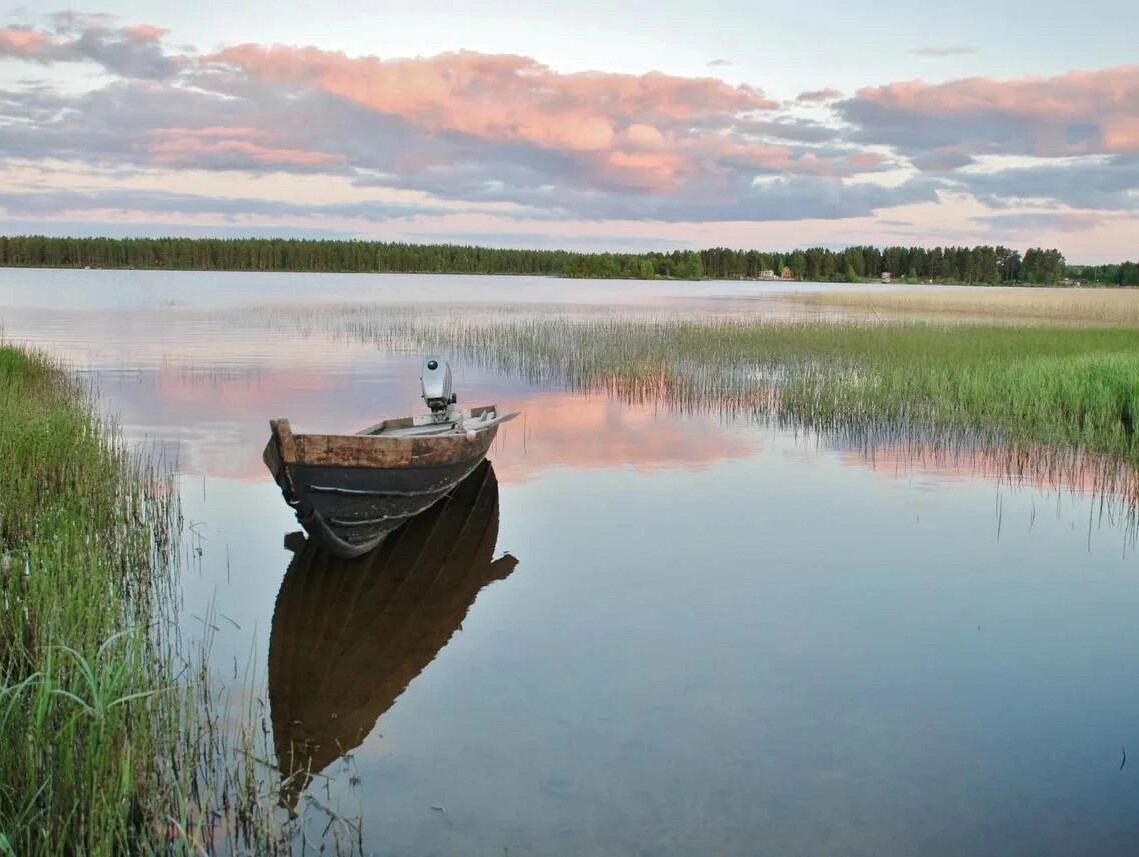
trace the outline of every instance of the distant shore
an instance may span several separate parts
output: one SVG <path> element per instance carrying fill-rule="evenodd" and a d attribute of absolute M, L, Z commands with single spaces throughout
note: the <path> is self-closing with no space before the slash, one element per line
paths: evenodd
<path fill-rule="evenodd" d="M 454 244 L 417 244 L 340 240 L 172 238 L 64 238 L 32 236 L 0 236 L 0 267 L 331 273 L 401 273 L 519 275 L 598 279 L 732 280 L 918 284 L 1063 286 L 1068 285 L 1139 286 L 1139 266 L 1134 261 L 1092 266 L 1068 265 L 1059 249 L 1032 248 L 1023 252 L 1001 246 L 949 247 L 854 246 L 838 250 L 820 247 L 782 251 L 736 250 L 725 248 L 636 253 L 591 253 L 562 250 L 507 249 Z"/>

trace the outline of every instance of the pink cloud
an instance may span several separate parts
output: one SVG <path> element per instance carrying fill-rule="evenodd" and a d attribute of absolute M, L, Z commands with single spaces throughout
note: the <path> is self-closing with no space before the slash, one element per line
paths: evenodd
<path fill-rule="evenodd" d="M 317 166 L 328 166 L 345 163 L 347 159 L 341 155 L 287 148 L 276 148 L 260 145 L 249 140 L 233 139 L 222 139 L 208 140 L 199 136 L 187 135 L 160 141 L 150 145 L 149 150 L 153 154 L 155 163 L 170 166 L 199 163 L 201 155 L 246 155 L 253 163 L 269 165 Z"/>
<path fill-rule="evenodd" d="M 841 161 L 850 167 L 850 172 L 856 172 L 874 170 L 883 164 L 885 159 L 882 155 L 872 152 L 860 152 L 845 156 Z"/>
<path fill-rule="evenodd" d="M 1126 153 L 1139 151 L 1139 115 L 1122 115 L 1109 118 L 1104 122 L 1102 131 L 1103 137 L 1103 144 L 1105 151 L 1115 153 Z"/>
<path fill-rule="evenodd" d="M 159 40 L 169 32 L 169 29 L 147 24 L 140 24 L 126 27 L 122 31 L 128 36 L 139 40 L 148 41 L 152 41 Z"/>
<path fill-rule="evenodd" d="M 0 29 L 0 54 L 40 63 L 73 62 L 88 61 L 102 66 L 107 70 L 124 77 L 158 79 L 170 77 L 181 62 L 181 58 L 166 54 L 160 40 L 167 31 L 154 25 L 142 24 L 121 28 L 115 27 L 113 16 L 66 11 L 50 16 L 54 26 L 48 29 L 10 28 Z"/>
<path fill-rule="evenodd" d="M 490 55 L 466 51 L 412 59 L 353 58 L 316 48 L 264 47 L 245 43 L 203 58 L 203 68 L 221 77 L 233 71 L 264 84 L 285 84 L 338 96 L 376 112 L 401 117 L 428 133 L 456 132 L 491 141 L 521 142 L 574 155 L 585 167 L 613 184 L 667 192 L 681 175 L 696 173 L 718 158 L 735 158 L 763 168 L 798 169 L 790 148 L 750 143 L 734 130 L 748 115 L 778 106 L 755 87 L 730 85 L 715 78 L 683 78 L 655 72 L 639 75 L 600 72 L 560 73 L 526 56 Z M 821 168 L 806 159 L 802 172 L 834 174 L 839 168 Z"/>
<path fill-rule="evenodd" d="M 68 43 L 46 34 L 37 31 L 12 28 L 0 29 L 0 55 L 16 56 L 25 59 L 48 61 L 55 59 L 60 48 L 65 47 Z"/>
<path fill-rule="evenodd" d="M 842 93 L 836 89 L 830 88 L 824 88 L 824 89 L 805 91 L 801 93 L 797 96 L 796 101 L 801 102 L 818 102 L 832 100 L 841 97 Z"/>
<path fill-rule="evenodd" d="M 663 145 L 664 138 L 661 132 L 654 126 L 637 123 L 633 123 L 624 129 L 622 136 L 622 141 L 626 146 L 645 149 L 656 149 Z"/>
<path fill-rule="evenodd" d="M 741 112 L 773 109 L 776 105 L 754 87 L 729 85 L 713 78 L 682 78 L 656 73 L 640 75 L 593 72 L 561 74 L 526 56 L 490 55 L 466 51 L 425 58 L 382 60 L 376 57 L 355 58 L 314 48 L 264 47 L 248 44 L 229 48 L 205 58 L 205 62 L 235 68 L 259 80 L 277 83 L 286 82 L 338 95 L 380 113 L 396 114 L 431 129 L 456 131 L 491 139 L 520 139 L 544 147 L 589 151 L 610 148 L 616 133 L 636 125 L 641 136 L 708 116 L 723 121 Z"/>
<path fill-rule="evenodd" d="M 1009 80 L 998 80 L 976 77 L 935 85 L 918 80 L 860 89 L 857 94 L 859 99 L 876 104 L 895 114 L 920 116 L 939 120 L 972 119 L 995 117 L 1026 121 L 1036 127 L 1032 153 L 1040 155 L 1068 155 L 1098 153 L 1118 154 L 1139 152 L 1139 64 L 1094 71 L 1074 71 L 1054 77 L 1027 77 Z M 1098 140 L 1073 139 L 1071 130 L 1082 127 L 1098 129 Z"/>

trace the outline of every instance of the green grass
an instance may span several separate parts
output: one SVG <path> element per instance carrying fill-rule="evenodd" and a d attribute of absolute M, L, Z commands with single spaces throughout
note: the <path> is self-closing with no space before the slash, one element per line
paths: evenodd
<path fill-rule="evenodd" d="M 566 315 L 553 311 L 499 309 L 495 315 L 463 311 L 423 318 L 393 308 L 343 307 L 301 322 L 308 329 L 343 333 L 390 348 L 449 348 L 471 360 L 542 383 L 613 393 L 630 400 L 665 403 L 683 409 L 717 410 L 860 439 L 872 438 L 1010 449 L 1047 471 L 1061 466 L 1099 467 L 1134 487 L 1139 466 L 1139 328 L 1127 327 L 911 322 L 767 322 L 757 319 L 682 319 L 675 315 L 630 317 Z"/>
<path fill-rule="evenodd" d="M 164 562 L 176 508 L 164 482 L 131 460 L 103 424 L 93 418 L 88 401 L 74 381 L 42 357 L 0 347 L 0 590 L 0 827 L 8 848 L 19 854 L 61 853 L 112 854 L 139 837 L 145 814 L 146 792 L 153 788 L 158 754 L 153 699 L 169 678 L 149 630 L 162 582 L 154 573 Z"/>
<path fill-rule="evenodd" d="M 97 418 L 82 387 L 42 356 L 0 346 L 0 653 L 0 856 L 163 854 L 239 853 L 286 854 L 300 826 L 281 818 L 270 784 L 276 777 L 254 702 L 236 712 L 209 679 L 207 641 L 188 659 L 182 655 L 175 628 L 176 566 L 180 513 L 171 478 L 129 453 L 111 428 Z"/>
<path fill-rule="evenodd" d="M 913 289 L 896 289 L 839 290 L 790 294 L 785 299 L 798 303 L 885 315 L 921 314 L 954 318 L 971 317 L 979 322 L 1002 321 L 1007 323 L 1032 320 L 1070 325 L 1077 323 L 1110 327 L 1139 327 L 1139 290 L 1126 288 L 1056 288 L 988 287 L 984 289 L 949 289 L 938 287 L 924 287 Z"/>

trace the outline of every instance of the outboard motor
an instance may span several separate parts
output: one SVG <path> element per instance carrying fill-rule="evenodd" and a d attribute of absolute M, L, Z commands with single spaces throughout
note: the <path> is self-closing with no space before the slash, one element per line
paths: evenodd
<path fill-rule="evenodd" d="M 422 397 L 437 421 L 443 421 L 448 417 L 451 405 L 457 401 L 457 397 L 452 393 L 452 381 L 450 368 L 447 362 L 437 355 L 429 355 L 424 358 L 421 370 L 421 389 Z"/>

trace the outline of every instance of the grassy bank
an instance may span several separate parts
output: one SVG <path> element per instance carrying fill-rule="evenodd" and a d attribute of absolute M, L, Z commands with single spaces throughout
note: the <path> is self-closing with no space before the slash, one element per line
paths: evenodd
<path fill-rule="evenodd" d="M 1046 289 L 991 287 L 983 291 L 936 288 L 858 290 L 826 292 L 793 296 L 793 300 L 814 305 L 886 314 L 907 314 L 971 316 L 982 319 L 1061 322 L 1117 326 L 1139 326 L 1139 290 L 1095 288 Z"/>
<path fill-rule="evenodd" d="M 0 535 L 3 557 L 0 578 L 0 763 L 0 848 L 19 855 L 57 853 L 112 854 L 143 836 L 160 755 L 155 721 L 163 707 L 155 699 L 171 679 L 149 631 L 164 580 L 156 571 L 167 560 L 175 508 L 166 483 L 133 463 L 103 425 L 93 419 L 85 395 L 75 382 L 40 356 L 0 347 Z"/>
<path fill-rule="evenodd" d="M 228 853 L 281 853 L 291 832 L 278 820 L 263 758 L 251 711 L 230 712 L 209 681 L 205 649 L 184 660 L 174 631 L 175 571 L 179 510 L 171 479 L 130 455 L 110 428 L 95 417 L 89 398 L 75 380 L 41 356 L 0 346 L 0 779 L 0 855 L 94 855 L 210 853 L 223 842 Z"/>

